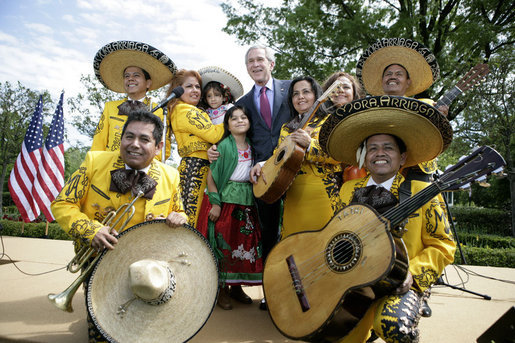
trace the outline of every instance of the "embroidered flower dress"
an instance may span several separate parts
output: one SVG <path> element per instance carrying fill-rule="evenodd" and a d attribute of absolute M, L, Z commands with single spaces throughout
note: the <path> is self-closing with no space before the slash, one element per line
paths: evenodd
<path fill-rule="evenodd" d="M 213 124 L 213 125 L 222 124 L 224 120 L 225 115 L 226 111 L 235 105 L 232 104 L 225 104 L 215 109 L 210 108 L 206 110 Z"/>
<path fill-rule="evenodd" d="M 218 192 L 209 193 L 210 204 L 204 207 L 198 221 L 198 230 L 206 235 L 214 249 L 220 265 L 220 279 L 228 285 L 258 285 L 262 283 L 263 262 L 261 244 L 261 233 L 252 189 L 252 185 L 249 181 L 249 174 L 253 161 L 250 144 L 246 150 L 238 150 L 233 137 L 229 136 L 219 144 L 220 158 L 211 164 L 211 170 Z M 211 207 L 211 203 L 221 203 L 221 213 L 215 224 L 207 218 Z"/>

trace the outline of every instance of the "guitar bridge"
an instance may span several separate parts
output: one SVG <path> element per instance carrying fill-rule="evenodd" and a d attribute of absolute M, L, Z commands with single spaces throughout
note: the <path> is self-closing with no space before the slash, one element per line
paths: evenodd
<path fill-rule="evenodd" d="M 296 294 L 299 300 L 299 302 L 303 312 L 309 311 L 310 306 L 306 296 L 302 282 L 297 268 L 294 259 L 292 255 L 286 258 L 287 263 L 289 271 L 292 278 L 292 283 Z"/>

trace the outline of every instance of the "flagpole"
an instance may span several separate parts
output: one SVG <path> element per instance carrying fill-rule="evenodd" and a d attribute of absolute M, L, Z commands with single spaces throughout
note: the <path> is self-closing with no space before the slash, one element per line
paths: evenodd
<path fill-rule="evenodd" d="M 45 238 L 48 238 L 48 230 L 49 222 L 50 221 L 46 220 L 45 236 Z"/>

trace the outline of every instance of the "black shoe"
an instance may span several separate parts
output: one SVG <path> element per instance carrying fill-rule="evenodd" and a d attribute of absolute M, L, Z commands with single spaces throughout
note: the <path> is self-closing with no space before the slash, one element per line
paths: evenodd
<path fill-rule="evenodd" d="M 426 300 L 425 299 L 422 303 L 421 308 L 421 315 L 424 317 L 431 317 L 432 313 L 432 311 L 428 304 Z"/>
<path fill-rule="evenodd" d="M 265 298 L 263 298 L 260 303 L 259 305 L 259 309 L 265 311 L 269 310 L 268 309 L 267 304 Z"/>
<path fill-rule="evenodd" d="M 241 286 L 231 286 L 229 293 L 229 296 L 234 299 L 244 304 L 252 304 L 252 300 L 243 290 Z"/>

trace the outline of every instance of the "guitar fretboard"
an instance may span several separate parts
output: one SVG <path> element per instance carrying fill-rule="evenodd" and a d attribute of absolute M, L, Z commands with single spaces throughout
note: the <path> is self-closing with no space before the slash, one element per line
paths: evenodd
<path fill-rule="evenodd" d="M 438 101 L 435 106 L 437 108 L 441 106 L 449 106 L 455 98 L 461 94 L 463 92 L 456 86 L 454 86 L 451 90 L 445 93 Z"/>

